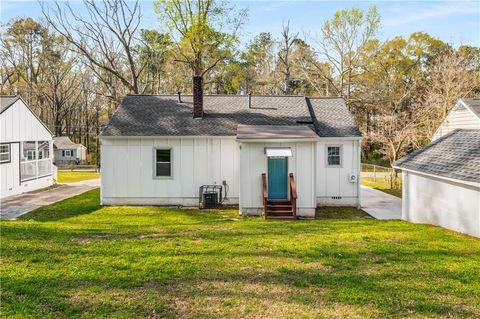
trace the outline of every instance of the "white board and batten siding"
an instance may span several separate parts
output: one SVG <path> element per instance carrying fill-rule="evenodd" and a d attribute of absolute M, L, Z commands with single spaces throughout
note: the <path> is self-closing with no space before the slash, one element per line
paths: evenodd
<path fill-rule="evenodd" d="M 240 212 L 245 215 L 260 215 L 263 211 L 263 198 L 261 174 L 268 172 L 268 159 L 265 153 L 265 147 L 290 147 L 293 156 L 288 158 L 288 173 L 294 173 L 298 197 L 298 217 L 314 217 L 316 207 L 320 205 L 339 205 L 358 206 L 359 200 L 358 183 L 349 183 L 349 174 L 353 173 L 358 175 L 360 171 L 360 139 L 329 139 L 324 141 L 270 142 L 239 142 L 233 137 L 104 137 L 101 141 L 102 205 L 173 205 L 194 206 L 198 205 L 199 187 L 203 185 L 220 184 L 225 180 L 229 187 L 228 200 L 225 204 L 239 205 Z M 172 178 L 155 178 L 154 173 L 154 157 L 156 148 L 172 149 Z M 340 146 L 342 151 L 342 165 L 338 167 L 326 167 L 326 149 L 329 145 Z"/>
<path fill-rule="evenodd" d="M 30 141 L 50 141 L 50 153 L 53 157 L 53 152 L 52 137 L 51 133 L 24 103 L 21 99 L 19 99 L 0 115 L 0 143 L 10 144 L 10 162 L 0 164 L 0 179 L 1 183 L 0 190 L 0 198 L 18 194 L 50 186 L 55 182 L 56 178 L 55 173 L 56 171 L 53 166 L 51 175 L 27 181 L 20 183 L 20 168 L 21 142 Z"/>
<path fill-rule="evenodd" d="M 261 174 L 268 172 L 268 159 L 265 153 L 265 148 L 272 147 L 282 147 L 291 148 L 292 152 L 292 156 L 288 158 L 288 174 L 293 173 L 298 194 L 297 206 L 298 210 L 297 215 L 300 217 L 314 217 L 316 204 L 315 199 L 315 142 L 241 142 L 240 147 L 240 199 L 239 208 L 242 215 L 261 215 L 263 212 L 263 195 Z"/>
<path fill-rule="evenodd" d="M 316 200 L 318 206 L 360 206 L 360 190 L 359 186 L 360 164 L 360 139 L 342 139 L 340 140 L 330 139 L 318 142 L 316 150 L 317 165 L 316 184 Z M 327 164 L 327 146 L 341 146 L 341 165 L 338 167 L 329 167 Z M 349 177 L 350 174 L 355 174 L 357 177 L 357 183 L 350 182 Z"/>
<path fill-rule="evenodd" d="M 235 137 L 153 138 L 143 137 L 141 138 L 103 138 L 101 146 L 102 204 L 109 205 L 172 205 L 195 206 L 199 204 L 199 187 L 203 185 L 220 184 L 225 180 L 229 186 L 228 201 L 224 204 L 238 204 L 239 184 L 238 146 L 235 141 Z M 156 148 L 172 149 L 172 177 L 158 178 L 154 176 L 154 157 Z"/>
<path fill-rule="evenodd" d="M 11 106 L 1 114 L 0 127 L 1 136 L 0 140 L 2 143 L 9 142 L 45 140 L 52 140 L 52 137 L 50 133 L 40 121 L 25 105 L 21 99 L 19 99 Z"/>
<path fill-rule="evenodd" d="M 437 139 L 447 134 L 456 129 L 480 129 L 480 118 L 464 105 L 462 101 L 459 101 L 457 104 L 447 116 L 432 137 L 432 141 Z"/>
<path fill-rule="evenodd" d="M 480 185 L 475 186 L 453 181 L 425 175 L 414 172 L 404 170 L 402 173 L 403 182 L 402 207 L 402 219 L 408 221 L 416 223 L 424 223 L 436 225 L 452 230 L 468 234 L 473 236 L 480 237 Z"/>

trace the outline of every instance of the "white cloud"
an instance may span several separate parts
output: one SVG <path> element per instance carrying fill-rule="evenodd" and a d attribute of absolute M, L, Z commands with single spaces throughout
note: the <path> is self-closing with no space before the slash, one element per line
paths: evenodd
<path fill-rule="evenodd" d="M 408 9 L 409 2 L 402 3 L 403 9 L 401 13 L 396 10 L 395 15 L 382 18 L 384 26 L 388 26 L 389 27 L 405 25 L 415 22 L 431 19 L 440 18 L 453 15 L 470 14 L 477 13 L 477 25 L 479 24 L 480 14 L 480 5 L 478 1 L 470 2 L 459 1 L 453 2 L 454 1 L 430 6 L 412 7 Z"/>

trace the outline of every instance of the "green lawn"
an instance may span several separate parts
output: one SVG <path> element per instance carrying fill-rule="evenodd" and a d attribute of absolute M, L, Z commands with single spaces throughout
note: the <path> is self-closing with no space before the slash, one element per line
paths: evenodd
<path fill-rule="evenodd" d="M 154 318 L 358 318 L 363 317 L 390 318 L 419 317 L 478 318 L 480 311 L 480 240 L 432 226 L 411 224 L 399 221 L 376 221 L 356 209 L 330 208 L 319 210 L 319 219 L 308 221 L 265 221 L 261 218 L 240 218 L 234 209 L 219 211 L 199 211 L 195 209 L 172 209 L 148 207 L 99 207 L 99 189 L 32 212 L 20 221 L 1 221 L 1 260 L 2 317 L 53 318 L 69 317 Z"/>
<path fill-rule="evenodd" d="M 77 182 L 85 180 L 99 178 L 100 174 L 96 172 L 92 172 L 88 171 L 84 172 L 78 171 L 58 171 L 58 178 L 57 182 L 60 183 L 68 183 Z"/>
<path fill-rule="evenodd" d="M 396 183 L 400 185 L 397 186 L 398 189 L 391 189 L 391 186 L 389 181 L 382 177 L 378 177 L 375 179 L 372 177 L 362 177 L 361 180 L 361 184 L 384 192 L 401 198 L 402 196 L 401 182 L 401 178 L 396 178 Z"/>

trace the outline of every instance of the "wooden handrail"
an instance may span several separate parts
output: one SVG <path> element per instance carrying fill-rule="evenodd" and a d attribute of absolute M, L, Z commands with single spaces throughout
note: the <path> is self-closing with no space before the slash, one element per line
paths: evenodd
<path fill-rule="evenodd" d="M 290 173 L 289 176 L 290 193 L 290 197 L 292 205 L 293 214 L 296 219 L 296 209 L 297 211 L 296 205 L 297 195 L 295 182 L 293 173 Z"/>
<path fill-rule="evenodd" d="M 267 209 L 267 202 L 268 196 L 267 181 L 266 174 L 264 173 L 262 173 L 262 183 L 263 193 L 263 197 L 264 213 L 266 217 Z"/>

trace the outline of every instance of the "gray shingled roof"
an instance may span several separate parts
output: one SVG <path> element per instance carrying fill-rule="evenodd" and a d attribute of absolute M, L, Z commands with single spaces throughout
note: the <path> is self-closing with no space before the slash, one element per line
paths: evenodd
<path fill-rule="evenodd" d="M 473 112 L 479 119 L 480 117 L 480 98 L 463 98 L 461 99 Z"/>
<path fill-rule="evenodd" d="M 53 141 L 53 144 L 56 149 L 61 149 L 59 150 L 66 149 L 75 149 L 79 147 L 85 147 L 81 144 L 77 144 L 72 142 L 68 136 L 61 136 L 59 137 L 55 137 Z"/>
<path fill-rule="evenodd" d="M 360 136 L 360 133 L 342 99 L 336 98 L 314 99 L 312 110 L 306 102 L 310 99 L 300 96 L 260 96 L 252 95 L 251 100 L 251 105 L 249 109 L 248 96 L 234 95 L 204 95 L 204 108 L 205 116 L 201 119 L 193 119 L 192 96 L 182 96 L 182 102 L 178 101 L 178 95 L 127 95 L 113 115 L 106 127 L 102 131 L 101 136 L 236 136 L 238 124 L 249 125 L 303 125 L 310 124 L 321 137 Z M 320 117 L 312 121 L 312 116 Z M 330 113 L 335 113 L 335 115 L 326 115 Z"/>
<path fill-rule="evenodd" d="M 430 144 L 406 156 L 395 162 L 393 166 L 403 169 L 407 169 L 433 175 L 465 181 L 480 183 L 480 130 L 468 130 L 463 129 L 456 130 L 436 140 Z"/>
<path fill-rule="evenodd" d="M 309 98 L 308 101 L 312 108 L 315 128 L 316 131 L 319 136 L 330 136 L 334 137 L 353 136 L 362 136 L 356 124 L 343 99 L 341 98 Z"/>
<path fill-rule="evenodd" d="M 12 95 L 0 95 L 0 114 L 4 112 L 7 109 L 15 102 L 20 98 L 20 96 Z"/>

